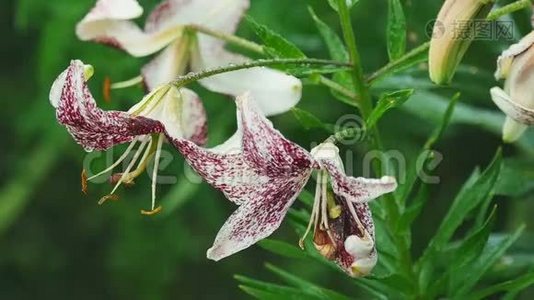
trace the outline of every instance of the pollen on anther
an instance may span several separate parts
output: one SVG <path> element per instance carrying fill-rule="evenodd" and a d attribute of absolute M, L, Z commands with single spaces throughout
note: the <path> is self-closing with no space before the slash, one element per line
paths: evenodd
<path fill-rule="evenodd" d="M 162 211 L 162 206 L 159 206 L 153 210 L 148 211 L 144 210 L 141 210 L 141 214 L 144 215 L 145 215 L 149 216 L 154 215 Z"/>
<path fill-rule="evenodd" d="M 119 196 L 118 196 L 114 194 L 110 194 L 112 195 L 107 195 L 101 198 L 98 202 L 99 205 L 101 205 L 107 201 L 110 200 L 115 201 L 119 200 Z"/>
<path fill-rule="evenodd" d="M 111 100 L 111 80 L 110 78 L 106 76 L 103 83 L 102 91 L 105 103 L 106 102 L 110 102 Z"/>
<path fill-rule="evenodd" d="M 83 194 L 87 195 L 88 189 L 87 178 L 87 174 L 85 169 L 82 169 L 81 176 L 81 189 L 83 193 Z"/>

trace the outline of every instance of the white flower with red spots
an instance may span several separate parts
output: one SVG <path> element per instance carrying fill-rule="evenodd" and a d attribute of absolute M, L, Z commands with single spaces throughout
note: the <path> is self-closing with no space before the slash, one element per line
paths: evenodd
<path fill-rule="evenodd" d="M 511 46 L 499 56 L 497 64 L 497 70 L 495 74 L 496 79 L 505 79 L 504 90 L 498 87 L 494 87 L 490 90 L 492 99 L 495 103 L 507 116 L 503 128 L 503 140 L 506 142 L 512 142 L 518 139 L 529 126 L 534 125 L 534 96 L 532 83 L 534 82 L 534 70 L 533 66 L 534 58 L 534 32 L 531 32 L 518 43 Z"/>
<path fill-rule="evenodd" d="M 227 34 L 234 33 L 244 12 L 249 6 L 249 0 L 166 0 L 156 7 L 148 17 L 144 29 L 140 29 L 132 20 L 142 15 L 143 9 L 135 0 L 98 0 L 93 8 L 77 26 L 76 33 L 81 40 L 89 40 L 107 44 L 120 48 L 134 56 L 146 56 L 164 49 L 158 56 L 142 68 L 142 76 L 146 85 L 150 90 L 174 80 L 188 69 L 197 72 L 210 68 L 247 62 L 248 58 L 225 50 L 223 41 L 200 33 L 194 34 L 187 30 L 187 25 L 200 25 Z M 286 112 L 301 99 L 301 82 L 296 78 L 272 69 L 257 67 L 249 69 L 225 73 L 200 80 L 201 84 L 212 91 L 236 96 L 249 91 L 255 99 L 263 113 L 270 115 Z"/>
<path fill-rule="evenodd" d="M 177 139 L 187 139 L 197 144 L 203 144 L 206 139 L 206 117 L 204 109 L 197 95 L 191 91 L 167 85 L 161 87 L 146 95 L 143 100 L 127 111 L 104 111 L 97 107 L 96 103 L 89 90 L 86 81 L 93 75 L 93 68 L 89 65 L 84 65 L 80 60 L 74 60 L 66 70 L 60 74 L 53 84 L 50 93 L 50 102 L 56 110 L 56 115 L 58 122 L 64 125 L 76 141 L 87 151 L 98 150 L 106 150 L 118 144 L 131 143 L 124 154 L 109 168 L 89 179 L 102 175 L 112 170 L 120 164 L 135 147 L 137 143 L 140 143 L 126 171 L 112 177 L 117 184 L 111 193 L 102 200 L 110 198 L 122 183 L 129 184 L 146 169 L 147 165 L 154 155 L 154 169 L 152 191 L 152 210 L 155 210 L 155 186 L 157 175 L 159 158 L 163 141 L 167 140 L 171 142 Z"/>
<path fill-rule="evenodd" d="M 237 110 L 238 130 L 226 143 L 215 148 L 205 149 L 187 140 L 179 140 L 176 145 L 189 163 L 209 184 L 222 191 L 228 199 L 239 206 L 226 222 L 218 233 L 213 246 L 206 252 L 209 259 L 218 260 L 238 252 L 271 235 L 280 225 L 288 210 L 309 179 L 314 170 L 318 171 L 316 196 L 308 230 L 314 227 L 314 243 L 321 254 L 334 261 L 351 276 L 361 276 L 369 274 L 376 263 L 376 253 L 373 222 L 367 202 L 395 189 L 397 185 L 395 179 L 391 177 L 376 179 L 356 178 L 345 175 L 337 148 L 333 143 L 327 142 L 318 146 L 310 153 L 282 136 L 255 106 L 248 94 L 237 98 Z"/>

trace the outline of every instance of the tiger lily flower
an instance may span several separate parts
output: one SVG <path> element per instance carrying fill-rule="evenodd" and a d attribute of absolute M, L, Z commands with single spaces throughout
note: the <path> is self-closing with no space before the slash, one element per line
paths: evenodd
<path fill-rule="evenodd" d="M 534 68 L 531 66 L 534 61 L 534 31 L 522 39 L 519 43 L 513 45 L 499 56 L 497 64 L 497 70 L 495 74 L 496 80 L 505 79 L 504 90 L 498 87 L 493 87 L 490 91 L 493 102 L 507 115 L 503 128 L 503 140 L 506 142 L 512 142 L 518 139 L 529 126 L 534 124 L 534 100 L 532 86 L 534 82 Z"/>
<path fill-rule="evenodd" d="M 310 153 L 296 144 L 284 138 L 281 134 L 253 103 L 250 94 L 236 98 L 237 110 L 238 130 L 226 143 L 211 149 L 204 149 L 187 140 L 182 139 L 175 144 L 187 161 L 209 184 L 222 191 L 227 198 L 239 207 L 221 228 L 212 247 L 207 252 L 207 257 L 216 261 L 238 252 L 271 235 L 280 225 L 289 209 L 309 179 L 314 170 L 318 171 L 317 192 L 308 230 L 314 225 L 314 242 L 320 253 L 334 261 L 351 276 L 360 276 L 369 274 L 376 262 L 376 250 L 374 244 L 374 228 L 367 202 L 396 188 L 396 180 L 389 176 L 378 180 L 374 179 L 356 178 L 345 175 L 337 148 L 331 143 L 321 144 Z"/>
<path fill-rule="evenodd" d="M 163 86 L 150 93 L 140 102 L 127 111 L 104 111 L 97 107 L 96 103 L 87 86 L 87 82 L 93 73 L 93 68 L 78 60 L 73 60 L 68 68 L 60 74 L 53 84 L 50 93 L 50 102 L 56 110 L 56 116 L 59 123 L 65 126 L 74 139 L 78 143 L 87 151 L 100 150 L 106 150 L 118 144 L 131 143 L 124 154 L 106 170 L 87 179 L 89 180 L 104 174 L 116 168 L 138 144 L 137 149 L 125 172 L 111 176 L 116 185 L 111 193 L 101 199 L 101 203 L 106 200 L 115 198 L 114 193 L 120 185 L 130 183 L 144 171 L 153 156 L 154 166 L 152 180 L 152 210 L 144 213 L 149 214 L 156 211 L 155 205 L 158 165 L 163 141 L 179 138 L 188 139 L 197 144 L 203 144 L 206 139 L 206 117 L 204 109 L 197 95 L 188 90 L 180 90 L 172 86 Z"/>
<path fill-rule="evenodd" d="M 248 58 L 225 50 L 223 41 L 207 35 L 188 30 L 188 26 L 193 25 L 202 26 L 226 34 L 234 33 L 243 14 L 249 8 L 249 0 L 193 0 L 189 1 L 175 0 L 165 0 L 153 10 L 146 20 L 144 30 L 139 28 L 132 20 L 140 16 L 144 9 L 134 0 L 98 0 L 93 8 L 78 24 L 76 30 L 77 36 L 82 40 L 99 42 L 119 48 L 134 56 L 147 56 L 163 50 L 141 70 L 141 77 L 149 91 L 163 84 L 169 83 L 188 70 L 196 72 L 211 68 L 247 62 Z M 253 94 L 264 114 L 271 115 L 286 112 L 300 100 L 302 87 L 300 80 L 276 70 L 257 67 L 249 69 L 225 73 L 200 80 L 201 84 L 211 91 L 236 96 L 248 91 Z"/>

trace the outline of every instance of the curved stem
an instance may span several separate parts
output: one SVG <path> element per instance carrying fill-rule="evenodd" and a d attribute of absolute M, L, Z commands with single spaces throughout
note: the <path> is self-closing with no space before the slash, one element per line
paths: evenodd
<path fill-rule="evenodd" d="M 203 71 L 182 76 L 175 81 L 170 83 L 180 87 L 181 87 L 204 78 L 210 77 L 216 75 L 229 72 L 263 66 L 284 65 L 314 65 L 337 66 L 349 68 L 353 66 L 349 63 L 320 59 L 313 59 L 266 59 L 256 60 L 240 64 L 233 64 Z"/>
<path fill-rule="evenodd" d="M 382 76 L 386 74 L 400 65 L 422 53 L 427 52 L 430 46 L 430 42 L 428 41 L 424 43 L 408 52 L 398 59 L 391 62 L 386 65 L 367 77 L 367 83 L 371 83 Z"/>
<path fill-rule="evenodd" d="M 493 10 L 487 17 L 488 20 L 496 20 L 502 16 L 509 14 L 522 9 L 527 8 L 532 5 L 532 0 L 519 0 L 517 1 L 512 3 L 504 6 L 500 8 Z"/>
<path fill-rule="evenodd" d="M 372 103 L 368 88 L 366 85 L 361 64 L 360 56 L 357 47 L 354 33 L 351 22 L 349 11 L 345 0 L 337 0 L 339 16 L 345 42 L 347 46 L 351 63 L 353 64 L 351 75 L 356 92 L 359 97 L 361 112 L 365 119 L 372 111 Z"/>

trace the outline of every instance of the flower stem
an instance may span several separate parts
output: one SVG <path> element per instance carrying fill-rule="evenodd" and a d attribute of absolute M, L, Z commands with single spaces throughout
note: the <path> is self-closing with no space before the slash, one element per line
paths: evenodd
<path fill-rule="evenodd" d="M 371 83 L 382 76 L 394 69 L 398 66 L 428 50 L 430 46 L 430 42 L 426 42 L 413 49 L 396 60 L 392 61 L 369 76 L 367 78 L 367 83 Z"/>
<path fill-rule="evenodd" d="M 265 66 L 282 65 L 315 65 L 336 66 L 349 68 L 353 66 L 349 63 L 320 59 L 314 59 L 311 58 L 307 59 L 264 59 L 256 60 L 240 64 L 232 64 L 225 66 L 210 69 L 195 73 L 191 73 L 180 77 L 175 81 L 170 83 L 180 87 L 182 87 L 190 83 L 197 81 L 201 79 L 220 74 L 239 70 Z"/>
<path fill-rule="evenodd" d="M 351 63 L 353 64 L 351 75 L 356 92 L 359 97 L 359 101 L 362 115 L 365 118 L 372 112 L 372 103 L 368 88 L 365 82 L 359 53 L 356 44 L 354 33 L 352 26 L 348 7 L 345 0 L 337 0 L 339 16 L 345 42 L 347 46 Z"/>
<path fill-rule="evenodd" d="M 509 14 L 522 9 L 527 8 L 531 5 L 532 5 L 532 0 L 519 0 L 517 1 L 509 4 L 497 9 L 493 10 L 487 17 L 488 20 L 496 20 L 502 16 Z"/>

